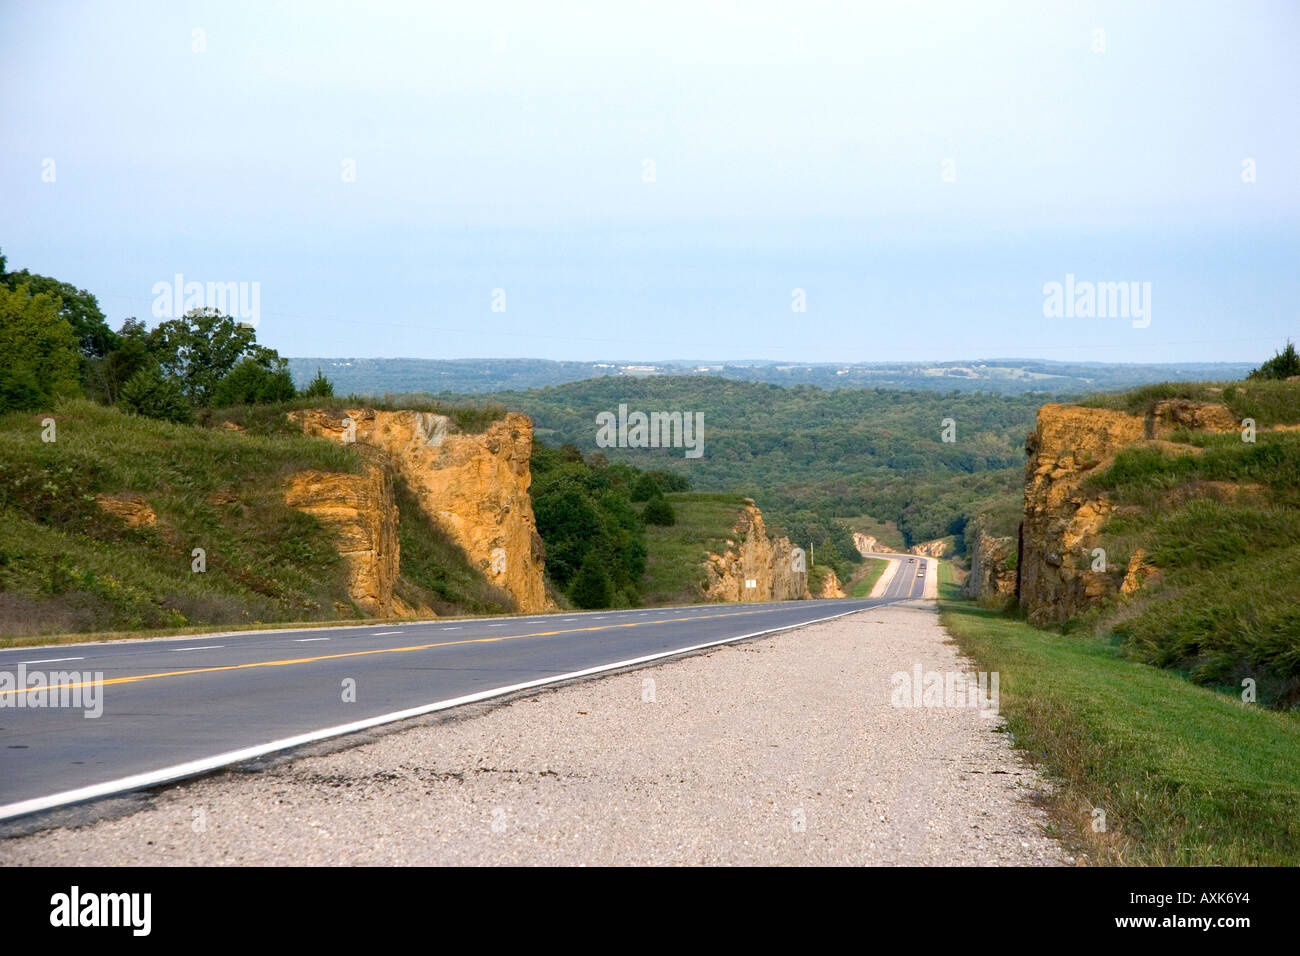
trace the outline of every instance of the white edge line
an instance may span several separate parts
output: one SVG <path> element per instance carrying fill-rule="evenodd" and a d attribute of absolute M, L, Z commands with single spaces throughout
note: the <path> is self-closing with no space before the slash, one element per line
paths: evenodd
<path fill-rule="evenodd" d="M 478 692 L 307 733 L 80 788 L 0 806 L 0 821 L 65 805 L 150 787 L 206 773 L 228 765 L 245 762 L 268 754 L 483 700 L 554 683 L 576 679 L 782 631 L 809 626 L 870 609 L 856 608 L 833 615 L 704 643 Z"/>

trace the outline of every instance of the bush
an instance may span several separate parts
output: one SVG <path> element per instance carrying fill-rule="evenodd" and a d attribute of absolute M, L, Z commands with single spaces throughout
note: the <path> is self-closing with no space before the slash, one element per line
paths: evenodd
<path fill-rule="evenodd" d="M 589 552 L 573 581 L 569 596 L 576 606 L 583 609 L 597 609 L 609 607 L 613 599 L 613 585 L 602 563 L 594 552 Z"/>
<path fill-rule="evenodd" d="M 646 524 L 662 526 L 673 526 L 676 522 L 676 516 L 671 504 L 660 494 L 653 498 L 646 504 L 642 517 Z"/>
<path fill-rule="evenodd" d="M 315 376 L 301 393 L 302 397 L 311 398 L 324 397 L 333 397 L 334 391 L 332 383 L 322 373 L 319 368 Z"/>
<path fill-rule="evenodd" d="M 1250 373 L 1249 379 L 1268 379 L 1283 380 L 1295 376 L 1300 376 L 1300 357 L 1293 343 L 1288 340 L 1286 346 L 1258 368 Z"/>
<path fill-rule="evenodd" d="M 138 371 L 123 387 L 119 404 L 125 411 L 156 419 L 185 424 L 193 423 L 193 412 L 184 395 L 179 383 L 165 375 L 158 364 L 154 363 Z"/>
<path fill-rule="evenodd" d="M 226 375 L 218 382 L 212 393 L 212 402 L 215 407 L 226 407 L 243 404 L 267 404 L 291 400 L 296 395 L 291 377 L 282 359 L 276 367 L 270 367 L 253 358 L 244 358 Z"/>

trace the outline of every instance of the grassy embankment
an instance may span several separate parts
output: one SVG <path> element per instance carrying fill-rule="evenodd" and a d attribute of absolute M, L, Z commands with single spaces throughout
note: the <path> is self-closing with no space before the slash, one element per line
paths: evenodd
<path fill-rule="evenodd" d="M 248 430 L 170 424 L 132 416 L 85 401 L 68 401 L 48 413 L 10 413 L 0 420 L 0 644 L 47 642 L 57 635 L 77 635 L 76 639 L 165 631 L 225 628 L 289 621 L 356 620 L 362 613 L 348 600 L 344 569 L 332 534 L 314 518 L 284 504 L 283 485 L 288 475 L 305 469 L 357 473 L 363 460 L 354 449 L 306 436 L 284 424 L 282 409 L 213 414 L 209 421 L 239 420 Z M 398 593 L 442 610 L 492 610 L 494 596 L 450 542 L 415 514 L 409 495 L 399 494 L 404 577 Z M 154 524 L 131 527 L 96 504 L 98 494 L 135 496 L 157 515 Z M 42 442 L 42 420 L 55 420 L 56 441 Z M 193 570 L 193 548 L 203 548 L 207 568 L 200 574 Z"/>
<path fill-rule="evenodd" d="M 846 597 L 857 598 L 863 598 L 868 597 L 889 563 L 887 560 L 867 558 L 864 561 L 865 570 L 846 589 Z"/>
<path fill-rule="evenodd" d="M 1294 711 L 1280 712 L 1190 683 L 1179 674 L 1129 659 L 1111 637 L 1042 631 L 1017 618 L 959 599 L 947 562 L 941 562 L 941 610 L 943 624 L 980 669 L 1000 673 L 1000 704 L 1016 746 L 1023 749 L 1057 785 L 1050 809 L 1063 837 L 1098 863 L 1166 865 L 1294 865 L 1300 862 L 1300 717 Z M 1095 831 L 1096 810 L 1104 811 L 1105 831 Z"/>
<path fill-rule="evenodd" d="M 646 571 L 641 581 L 641 592 L 646 605 L 691 603 L 700 601 L 700 588 L 705 579 L 702 567 L 708 552 L 721 553 L 728 549 L 727 541 L 738 537 L 733 530 L 739 512 L 746 504 L 745 496 L 736 494 L 687 492 L 678 492 L 665 495 L 675 512 L 676 524 L 669 526 L 648 525 L 646 529 L 647 561 Z"/>

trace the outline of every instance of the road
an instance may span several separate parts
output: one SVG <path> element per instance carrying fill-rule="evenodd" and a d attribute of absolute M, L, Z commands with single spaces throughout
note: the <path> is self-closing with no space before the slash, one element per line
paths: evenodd
<path fill-rule="evenodd" d="M 438 710 L 615 669 L 922 596 L 924 579 L 913 572 L 899 574 L 882 598 L 698 606 L 242 633 L 0 650 L 0 674 L 75 672 L 84 683 L 102 675 L 102 715 L 87 718 L 84 707 L 14 707 L 15 691 L 0 690 L 6 706 L 0 707 L 0 821 L 188 777 L 272 753 Z"/>

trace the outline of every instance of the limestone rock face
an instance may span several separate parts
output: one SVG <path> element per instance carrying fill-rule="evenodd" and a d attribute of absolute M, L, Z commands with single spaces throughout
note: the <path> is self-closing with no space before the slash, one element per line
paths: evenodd
<path fill-rule="evenodd" d="M 1158 582 L 1161 576 L 1159 569 L 1147 563 L 1145 549 L 1137 548 L 1131 557 L 1120 589 L 1122 593 L 1129 594 L 1139 590 L 1149 582 Z"/>
<path fill-rule="evenodd" d="M 426 515 L 452 538 L 491 583 L 511 594 L 521 612 L 532 613 L 548 608 L 543 579 L 544 551 L 536 526 L 529 494 L 532 422 L 522 414 L 511 412 L 481 433 L 461 433 L 446 416 L 410 410 L 388 412 L 371 409 L 348 409 L 345 414 L 352 422 L 351 431 L 342 416 L 317 409 L 289 413 L 305 432 L 342 441 L 353 440 L 361 450 L 374 454 L 406 482 Z"/>
<path fill-rule="evenodd" d="M 795 546 L 785 537 L 771 539 L 767 534 L 761 511 L 753 504 L 742 507 L 733 530 L 738 538 L 730 541 L 728 550 L 721 554 L 709 553 L 705 563 L 706 582 L 703 591 L 704 600 L 743 603 L 810 598 L 806 571 L 795 570 Z"/>
<path fill-rule="evenodd" d="M 853 539 L 855 547 L 861 555 L 865 556 L 878 551 L 888 550 L 881 547 L 878 540 L 873 536 L 868 535 L 863 532 L 853 532 Z"/>
<path fill-rule="evenodd" d="M 833 569 L 829 569 L 824 579 L 819 593 L 815 597 L 823 599 L 842 598 L 846 596 L 841 583 Z"/>
<path fill-rule="evenodd" d="M 395 603 L 393 588 L 400 566 L 400 547 L 398 535 L 398 515 L 391 478 L 386 468 L 371 463 L 361 475 L 310 470 L 291 475 L 284 496 L 288 505 L 311 514 L 336 533 L 340 552 L 347 567 L 349 596 L 372 617 L 400 616 L 407 609 Z"/>
<path fill-rule="evenodd" d="M 970 572 L 963 585 L 963 594 L 971 598 L 1010 599 L 1015 593 L 1017 570 L 1007 566 L 1010 559 L 1017 554 L 1017 538 L 988 534 L 977 519 L 967 525 L 966 536 L 971 565 Z"/>
<path fill-rule="evenodd" d="M 916 555 L 938 558 L 942 557 L 946 550 L 947 542 L 941 539 L 935 540 L 912 546 L 909 550 L 909 553 Z"/>
<path fill-rule="evenodd" d="M 1167 454 L 1198 454 L 1199 449 L 1165 440 L 1176 431 L 1186 429 L 1216 432 L 1234 432 L 1240 425 L 1225 406 L 1180 400 L 1158 402 L 1149 416 L 1141 417 L 1117 411 L 1047 403 L 1039 409 L 1036 428 L 1027 445 L 1023 550 L 1020 568 L 1020 599 L 1033 625 L 1065 621 L 1122 588 L 1123 569 L 1094 570 L 1094 549 L 1101 527 L 1115 507 L 1106 495 L 1087 495 L 1080 489 L 1084 481 L 1110 464 L 1118 452 L 1128 446 L 1140 444 L 1160 449 Z"/>
<path fill-rule="evenodd" d="M 1153 409 L 1153 433 L 1148 437 L 1163 438 L 1177 430 L 1182 429 L 1224 433 L 1233 431 L 1240 427 L 1239 422 L 1225 405 L 1180 399 L 1171 399 L 1158 402 Z"/>
<path fill-rule="evenodd" d="M 116 495 L 100 494 L 96 495 L 96 503 L 101 510 L 120 518 L 130 527 L 146 527 L 154 525 L 158 516 L 139 493 L 125 492 Z"/>

